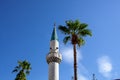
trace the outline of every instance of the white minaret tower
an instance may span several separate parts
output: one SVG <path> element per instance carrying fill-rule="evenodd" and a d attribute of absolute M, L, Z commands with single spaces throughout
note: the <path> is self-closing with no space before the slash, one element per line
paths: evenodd
<path fill-rule="evenodd" d="M 59 80 L 59 65 L 62 59 L 62 56 L 59 52 L 59 44 L 57 35 L 56 31 L 56 27 L 54 27 L 51 38 L 50 43 L 50 50 L 47 56 L 46 57 L 47 62 L 49 66 L 49 79 L 47 80 Z M 54 24 L 54 26 L 55 26 L 55 25 Z"/>

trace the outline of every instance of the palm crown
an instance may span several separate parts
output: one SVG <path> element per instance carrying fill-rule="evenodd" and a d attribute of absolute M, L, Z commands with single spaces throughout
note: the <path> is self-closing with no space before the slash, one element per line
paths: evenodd
<path fill-rule="evenodd" d="M 64 39 L 63 40 L 63 41 L 65 44 L 69 41 L 71 41 L 72 44 L 78 44 L 78 46 L 80 46 L 84 44 L 85 42 L 83 38 L 84 37 L 88 35 L 88 36 L 92 36 L 91 31 L 88 29 L 87 28 L 88 25 L 84 23 L 80 23 L 79 20 L 74 20 L 76 21 L 68 20 L 70 21 L 66 21 L 66 26 L 64 26 L 60 25 L 58 28 L 60 31 L 66 35 Z"/>
<path fill-rule="evenodd" d="M 13 72 L 17 72 L 18 73 L 15 79 L 16 80 L 26 80 L 26 75 L 28 75 L 30 73 L 31 67 L 30 63 L 25 60 L 23 61 L 18 61 L 18 66 L 16 66 L 14 70 L 13 71 Z"/>

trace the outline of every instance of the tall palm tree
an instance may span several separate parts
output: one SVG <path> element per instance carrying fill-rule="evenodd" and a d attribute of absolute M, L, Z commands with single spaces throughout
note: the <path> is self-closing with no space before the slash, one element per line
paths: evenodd
<path fill-rule="evenodd" d="M 14 70 L 11 72 L 17 72 L 17 74 L 15 80 L 26 80 L 26 75 L 28 75 L 29 74 L 31 69 L 31 65 L 28 61 L 24 60 L 25 61 L 18 61 L 18 66 L 16 66 Z"/>
<path fill-rule="evenodd" d="M 65 36 L 63 40 L 63 42 L 66 44 L 69 40 L 71 42 L 73 46 L 73 50 L 74 54 L 73 53 L 74 59 L 74 80 L 77 80 L 77 60 L 76 45 L 80 46 L 78 47 L 82 46 L 85 42 L 86 41 L 82 38 L 88 36 L 92 36 L 92 34 L 90 30 L 88 29 L 87 28 L 88 25 L 84 23 L 80 23 L 80 21 L 79 20 L 71 21 L 73 20 L 69 20 L 65 22 L 67 24 L 65 26 L 61 25 L 57 28 L 60 30 L 64 35 L 65 33 Z"/>

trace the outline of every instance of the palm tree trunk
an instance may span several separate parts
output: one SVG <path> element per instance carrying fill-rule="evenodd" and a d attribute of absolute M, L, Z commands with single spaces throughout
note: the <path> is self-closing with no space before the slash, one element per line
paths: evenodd
<path fill-rule="evenodd" d="M 77 55 L 76 48 L 76 44 L 73 44 L 74 56 L 74 80 L 77 80 Z"/>

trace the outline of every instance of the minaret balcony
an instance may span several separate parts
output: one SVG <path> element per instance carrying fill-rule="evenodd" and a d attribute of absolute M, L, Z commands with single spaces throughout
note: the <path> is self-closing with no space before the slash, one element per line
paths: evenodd
<path fill-rule="evenodd" d="M 48 64 L 51 62 L 55 62 L 60 63 L 62 59 L 62 55 L 57 52 L 52 53 L 54 52 L 50 53 L 49 53 L 46 58 Z"/>

